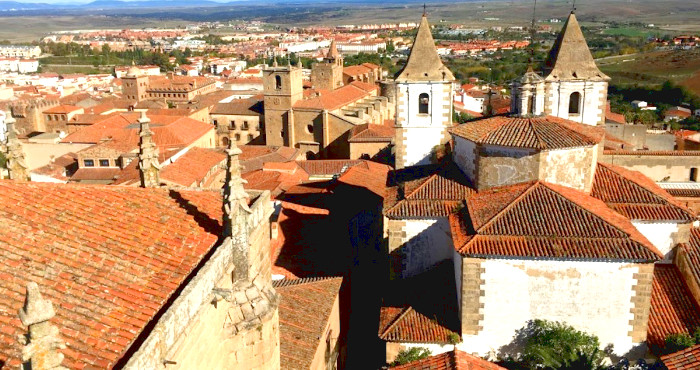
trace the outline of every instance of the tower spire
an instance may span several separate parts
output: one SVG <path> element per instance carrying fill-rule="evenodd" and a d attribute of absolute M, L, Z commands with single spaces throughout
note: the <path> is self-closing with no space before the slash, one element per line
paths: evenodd
<path fill-rule="evenodd" d="M 6 112 L 5 125 L 5 144 L 4 144 L 7 161 L 6 165 L 8 170 L 10 179 L 22 181 L 29 181 L 30 178 L 22 145 L 17 136 L 17 132 L 15 128 L 15 120 L 12 116 L 11 112 Z"/>
<path fill-rule="evenodd" d="M 241 167 L 238 157 L 242 152 L 236 145 L 233 137 L 230 137 L 229 144 L 226 151 L 228 156 L 226 177 L 223 189 L 223 236 L 230 239 L 234 246 L 234 263 L 236 263 L 236 269 L 235 280 L 247 280 L 249 276 L 248 256 L 249 250 L 248 231 L 247 226 L 248 215 L 252 212 L 248 205 L 249 196 L 245 190 L 243 185 L 248 182 L 241 177 Z"/>
<path fill-rule="evenodd" d="M 442 62 L 435 47 L 435 43 L 431 33 L 431 29 L 426 16 L 424 15 L 421 20 L 410 54 L 405 66 L 396 79 L 397 82 L 410 81 L 422 81 L 426 82 L 431 81 L 451 81 L 455 80 L 454 75 Z"/>
<path fill-rule="evenodd" d="M 150 128 L 150 120 L 146 115 L 145 111 L 143 111 L 138 121 L 140 125 L 140 130 L 139 134 L 140 138 L 139 149 L 139 167 L 141 183 L 141 186 L 147 188 L 152 188 L 160 186 L 159 173 L 161 167 L 158 160 L 158 149 L 153 140 L 153 133 Z"/>
<path fill-rule="evenodd" d="M 19 311 L 19 316 L 22 324 L 28 327 L 29 335 L 21 337 L 20 341 L 24 346 L 22 350 L 22 360 L 29 365 L 31 369 L 40 370 L 67 370 L 65 367 L 61 366 L 64 356 L 59 350 L 66 347 L 64 342 L 60 339 L 58 328 L 53 325 L 48 321 L 56 315 L 51 301 L 44 299 L 39 291 L 38 284 L 34 282 L 29 282 L 26 287 L 26 295 L 24 305 Z"/>
<path fill-rule="evenodd" d="M 609 77 L 602 73 L 598 68 L 588 47 L 574 12 L 572 11 L 569 15 L 562 29 L 555 42 L 545 63 L 545 69 L 549 72 L 546 78 L 548 81 L 557 80 L 579 80 L 602 81 L 608 81 Z"/>

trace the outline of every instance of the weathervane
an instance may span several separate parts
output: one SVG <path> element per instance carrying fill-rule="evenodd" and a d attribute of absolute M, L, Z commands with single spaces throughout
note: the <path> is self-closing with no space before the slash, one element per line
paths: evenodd
<path fill-rule="evenodd" d="M 577 0 L 572 0 L 572 11 L 573 13 L 576 9 L 576 5 L 575 7 L 576 1 Z"/>
<path fill-rule="evenodd" d="M 424 2 L 423 7 L 424 11 L 423 12 L 423 16 L 426 16 L 427 13 L 426 9 L 426 5 Z"/>

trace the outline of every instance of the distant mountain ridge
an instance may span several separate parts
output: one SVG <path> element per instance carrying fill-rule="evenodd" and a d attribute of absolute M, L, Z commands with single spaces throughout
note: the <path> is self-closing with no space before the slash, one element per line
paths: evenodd
<path fill-rule="evenodd" d="M 77 4 L 63 3 L 59 4 L 39 3 L 25 3 L 13 1 L 0 1 L 0 11 L 25 10 L 42 9 L 40 10 L 51 9 L 112 9 L 135 8 L 165 8 L 188 7 L 198 7 L 225 6 L 237 2 L 227 2 L 227 3 L 202 0 L 196 2 L 185 0 L 173 0 L 165 1 L 147 0 L 131 1 L 109 0 L 96 0 L 86 4 Z"/>

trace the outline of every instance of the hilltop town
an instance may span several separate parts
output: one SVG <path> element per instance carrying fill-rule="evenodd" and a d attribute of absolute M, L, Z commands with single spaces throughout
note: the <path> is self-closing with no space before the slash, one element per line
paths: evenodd
<path fill-rule="evenodd" d="M 683 56 L 686 69 L 700 46 L 700 38 L 688 34 L 644 39 L 645 51 L 613 55 L 613 47 L 592 48 L 575 10 L 527 27 L 440 25 L 424 7 L 413 22 L 285 28 L 259 21 L 203 22 L 180 28 L 53 31 L 35 44 L 0 46 L 0 369 L 447 369 L 700 369 L 700 122 L 700 102 L 690 85 L 627 86 L 622 79 L 656 83 L 648 70 L 620 70 L 637 55 Z"/>

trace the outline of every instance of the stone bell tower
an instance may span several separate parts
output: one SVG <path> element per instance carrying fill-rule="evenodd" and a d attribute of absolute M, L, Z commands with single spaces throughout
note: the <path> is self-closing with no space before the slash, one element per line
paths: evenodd
<path fill-rule="evenodd" d="M 343 68 L 344 60 L 341 54 L 338 52 L 335 40 L 333 40 L 330 45 L 329 50 L 322 62 L 316 63 L 312 66 L 311 81 L 313 87 L 319 89 L 333 90 L 342 86 L 343 84 Z"/>
<path fill-rule="evenodd" d="M 275 61 L 272 67 L 263 69 L 264 104 L 265 116 L 265 137 L 266 145 L 281 146 L 293 146 L 293 107 L 296 102 L 302 99 L 303 95 L 302 70 L 301 66 L 292 67 L 291 65 L 280 67 Z"/>
<path fill-rule="evenodd" d="M 432 148 L 450 141 L 447 129 L 452 126 L 453 82 L 455 78 L 449 69 L 444 66 L 436 50 L 430 27 L 425 14 L 423 14 L 411 52 L 406 64 L 395 81 L 396 111 L 396 169 L 414 165 L 430 164 Z"/>
<path fill-rule="evenodd" d="M 541 116 L 544 112 L 545 98 L 545 80 L 530 67 L 524 75 L 513 83 L 511 87 L 511 111 L 515 114 L 522 116 Z"/>

